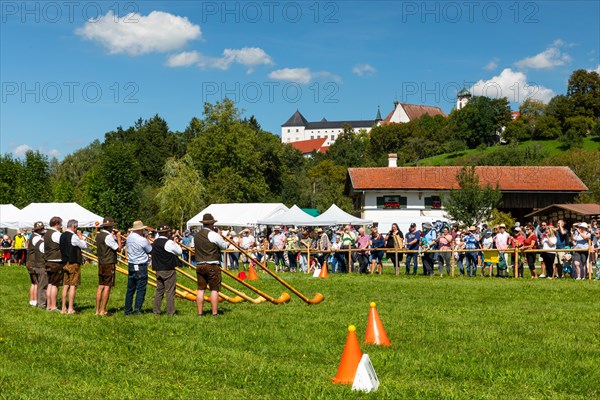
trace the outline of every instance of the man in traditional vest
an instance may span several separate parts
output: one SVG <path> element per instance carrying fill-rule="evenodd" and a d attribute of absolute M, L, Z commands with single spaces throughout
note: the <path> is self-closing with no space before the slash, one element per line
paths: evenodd
<path fill-rule="evenodd" d="M 43 242 L 42 234 L 45 228 L 43 222 L 39 221 L 34 224 L 31 237 L 28 241 L 27 248 L 27 261 L 26 265 L 30 276 L 31 283 L 29 297 L 29 304 L 34 307 L 38 305 L 38 302 L 43 303 L 43 307 L 46 308 L 46 298 L 45 294 L 38 296 L 38 281 L 44 279 L 47 287 L 47 277 L 45 271 L 45 264 L 43 251 L 40 251 L 40 246 Z"/>
<path fill-rule="evenodd" d="M 145 298 L 146 289 L 148 280 L 148 265 L 149 259 L 148 254 L 152 251 L 152 247 L 146 238 L 144 232 L 147 228 L 142 221 L 137 220 L 133 222 L 133 227 L 129 229 L 129 234 L 126 239 L 128 259 L 128 281 L 125 302 L 125 307 L 124 311 L 125 315 L 129 315 L 140 314 Z M 132 302 L 135 293 L 135 306 Z"/>
<path fill-rule="evenodd" d="M 112 217 L 105 217 L 103 223 L 98 227 L 103 228 L 96 236 L 96 240 L 98 264 L 98 269 L 99 283 L 96 295 L 96 315 L 110 316 L 111 314 L 107 312 L 107 304 L 109 299 L 111 288 L 115 286 L 115 271 L 117 260 L 117 252 L 121 250 L 121 235 L 119 231 L 114 229 L 115 223 Z"/>
<path fill-rule="evenodd" d="M 57 303 L 58 287 L 62 286 L 63 278 L 63 270 L 64 264 L 62 258 L 60 247 L 60 240 L 62 224 L 62 218 L 55 216 L 49 222 L 50 228 L 47 229 L 44 235 L 44 240 L 43 247 L 46 270 L 48 281 L 46 296 L 47 296 L 47 310 L 53 312 L 58 312 Z"/>
<path fill-rule="evenodd" d="M 177 275 L 175 269 L 179 264 L 178 256 L 182 256 L 182 248 L 169 238 L 170 228 L 168 225 L 161 225 L 157 230 L 158 236 L 152 244 L 152 267 L 156 274 L 157 284 L 155 294 L 153 310 L 154 315 L 160 315 L 163 298 L 166 292 L 166 309 L 168 315 L 175 315 L 175 299 Z"/>
<path fill-rule="evenodd" d="M 83 259 L 81 249 L 87 249 L 87 245 L 81 231 L 78 230 L 78 220 L 70 219 L 67 224 L 67 230 L 61 235 L 60 244 L 62 259 L 65 264 L 64 269 L 64 277 L 62 295 L 62 301 L 61 314 L 75 314 L 74 301 L 77 287 L 80 283 L 80 269 Z M 67 294 L 68 296 L 68 309 L 67 306 Z"/>
<path fill-rule="evenodd" d="M 198 316 L 203 316 L 204 293 L 208 284 L 210 287 L 210 300 L 212 312 L 212 316 L 218 316 L 218 294 L 221 284 L 221 277 L 220 262 L 221 250 L 227 249 L 228 245 L 219 233 L 215 231 L 214 223 L 217 222 L 210 213 L 206 213 L 201 221 L 203 227 L 194 237 L 195 253 L 198 288 L 196 301 L 198 312 Z"/>

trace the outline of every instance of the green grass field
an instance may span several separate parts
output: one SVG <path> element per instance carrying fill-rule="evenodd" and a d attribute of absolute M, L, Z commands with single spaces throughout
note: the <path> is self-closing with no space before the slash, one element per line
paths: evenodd
<path fill-rule="evenodd" d="M 62 315 L 28 307 L 28 277 L 24 267 L 0 267 L 0 398 L 19 399 L 159 399 L 182 398 L 235 399 L 548 399 L 600 399 L 600 283 L 591 281 L 393 276 L 389 267 L 383 276 L 333 275 L 320 281 L 301 274 L 281 274 L 310 298 L 316 291 L 326 295 L 322 304 L 309 306 L 293 295 L 290 304 L 221 304 L 222 316 L 197 318 L 194 303 L 177 299 L 177 317 L 154 317 L 150 311 L 154 288 L 148 288 L 144 315 L 125 317 L 122 313 L 126 280 L 120 275 L 108 305 L 114 317 L 94 316 L 94 298 L 97 281 L 95 266 L 85 266 L 76 302 L 81 315 Z M 363 352 L 369 354 L 382 386 L 372 394 L 351 391 L 350 385 L 333 385 L 329 380 L 336 374 L 349 324 L 355 324 Z M 391 348 L 363 345 L 370 301 L 375 301 L 392 344 Z M 285 289 L 273 279 L 262 275 L 256 286 L 277 297 Z"/>
<path fill-rule="evenodd" d="M 491 146 L 483 150 L 479 149 L 473 149 L 450 153 L 446 153 L 423 159 L 419 161 L 419 166 L 433 166 L 456 165 L 463 165 L 465 159 L 474 154 L 491 154 L 503 150 L 507 147 L 503 146 Z M 547 140 L 543 141 L 526 141 L 518 144 L 518 148 L 523 149 L 527 147 L 539 146 L 540 150 L 548 157 L 553 156 L 564 150 L 561 149 L 562 143 L 558 140 Z M 587 137 L 583 139 L 582 150 L 593 152 L 597 152 L 600 148 L 600 143 L 596 137 Z"/>

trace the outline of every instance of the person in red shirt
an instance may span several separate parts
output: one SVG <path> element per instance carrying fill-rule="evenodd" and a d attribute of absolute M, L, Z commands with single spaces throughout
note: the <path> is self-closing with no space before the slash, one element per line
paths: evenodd
<path fill-rule="evenodd" d="M 529 224 L 525 228 L 525 239 L 523 243 L 522 250 L 533 250 L 537 248 L 537 236 L 534 231 L 533 225 Z M 532 279 L 537 277 L 535 266 L 536 253 L 529 252 L 525 253 L 526 257 L 527 263 L 531 272 Z M 523 275 L 523 269 L 521 266 L 519 269 L 519 276 L 522 277 Z"/>

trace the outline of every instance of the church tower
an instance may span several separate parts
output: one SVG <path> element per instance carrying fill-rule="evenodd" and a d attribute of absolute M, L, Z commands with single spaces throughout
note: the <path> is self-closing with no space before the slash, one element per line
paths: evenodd
<path fill-rule="evenodd" d="M 465 88 L 464 88 L 457 93 L 457 98 L 456 109 L 459 110 L 463 108 L 470 100 L 472 96 L 470 92 Z"/>

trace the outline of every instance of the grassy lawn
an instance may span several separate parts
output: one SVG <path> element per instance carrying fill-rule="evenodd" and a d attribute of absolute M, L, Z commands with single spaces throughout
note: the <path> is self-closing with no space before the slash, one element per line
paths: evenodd
<path fill-rule="evenodd" d="M 220 399 L 360 399 L 369 398 L 402 399 L 587 399 L 600 398 L 600 283 L 590 281 L 393 276 L 389 267 L 383 276 L 331 275 L 329 279 L 316 280 L 301 274 L 281 274 L 310 298 L 316 291 L 325 294 L 325 302 L 310 307 L 295 296 L 285 305 L 222 304 L 220 318 L 197 318 L 194 303 L 177 299 L 178 317 L 154 317 L 150 311 L 154 288 L 148 288 L 144 315 L 128 317 L 122 315 L 126 280 L 120 275 L 108 307 L 117 314 L 111 317 L 94 316 L 94 298 L 97 281 L 96 266 L 85 266 L 76 302 L 82 314 L 67 316 L 28 307 L 28 277 L 24 267 L 0 267 L 0 398 L 47 399 L 73 398 L 138 399 L 197 398 Z M 369 301 L 375 301 L 393 347 L 360 346 L 369 355 L 382 385 L 376 393 L 352 392 L 350 386 L 329 383 L 337 371 L 349 324 L 355 324 L 360 341 L 364 340 Z M 256 286 L 277 297 L 285 289 L 273 279 L 262 275 Z"/>
<path fill-rule="evenodd" d="M 488 147 L 484 150 L 474 149 L 451 153 L 446 153 L 424 159 L 419 161 L 419 166 L 432 166 L 455 165 L 461 165 L 461 159 L 474 154 L 483 153 L 491 154 L 505 149 L 504 145 Z M 539 146 L 541 151 L 548 157 L 553 156 L 563 151 L 561 148 L 562 144 L 557 140 L 548 140 L 544 141 L 526 141 L 519 144 L 518 147 L 522 149 L 536 145 Z M 600 148 L 600 143 L 597 138 L 591 137 L 586 137 L 583 141 L 582 150 L 589 151 L 598 151 Z"/>

